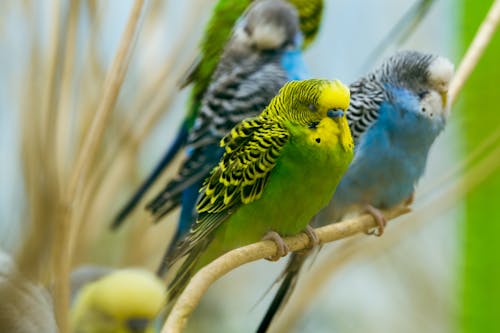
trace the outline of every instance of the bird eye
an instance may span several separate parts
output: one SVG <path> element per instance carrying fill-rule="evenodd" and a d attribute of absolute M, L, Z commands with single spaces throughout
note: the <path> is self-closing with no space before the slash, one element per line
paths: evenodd
<path fill-rule="evenodd" d="M 419 99 L 422 99 L 429 94 L 429 91 L 422 91 L 424 92 L 420 92 L 418 95 Z"/>
<path fill-rule="evenodd" d="M 320 122 L 314 122 L 310 123 L 308 127 L 310 128 L 308 129 L 315 129 L 319 123 Z"/>
<path fill-rule="evenodd" d="M 312 112 L 317 112 L 317 109 L 315 105 L 313 104 L 309 104 L 308 107 Z"/>

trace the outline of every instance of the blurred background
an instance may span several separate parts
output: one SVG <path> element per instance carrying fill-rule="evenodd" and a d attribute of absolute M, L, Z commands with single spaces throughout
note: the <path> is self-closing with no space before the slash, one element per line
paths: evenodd
<path fill-rule="evenodd" d="M 500 201 L 498 136 L 500 116 L 497 104 L 500 50 L 500 39 L 496 36 L 455 104 L 447 127 L 432 149 L 425 177 L 418 185 L 414 212 L 391 223 L 382 238 L 360 236 L 326 245 L 314 264 L 301 278 L 301 286 L 312 285 L 317 288 L 300 288 L 291 301 L 292 306 L 282 313 L 274 329 L 279 332 L 500 332 L 496 302 L 500 294 L 500 267 L 499 258 L 500 212 L 493 210 Z M 40 264 L 44 257 L 57 261 L 60 255 L 53 246 L 60 207 L 56 204 L 75 167 L 75 160 L 103 94 L 105 76 L 117 49 L 134 1 L 57 0 L 21 1 L 6 0 L 0 3 L 0 185 L 0 249 L 22 255 L 37 277 L 48 275 L 51 268 Z M 79 226 L 73 234 L 74 250 L 70 257 L 71 267 L 91 263 L 115 267 L 140 266 L 155 269 L 172 232 L 172 223 L 151 224 L 148 215 L 138 210 L 118 233 L 110 233 L 108 226 L 113 216 L 140 182 L 151 170 L 173 137 L 184 113 L 187 91 L 178 91 L 176 83 L 196 54 L 196 47 L 214 2 L 209 0 L 159 1 L 146 1 L 136 44 L 116 106 L 105 126 L 105 130 L 78 195 L 78 205 L 73 207 Z M 493 1 L 451 0 L 423 1 L 431 4 L 426 15 L 403 43 L 392 42 L 378 58 L 372 52 L 417 0 L 327 0 L 320 35 L 304 56 L 315 77 L 339 78 L 348 84 L 376 66 L 384 57 L 399 49 L 412 49 L 440 54 L 458 64 Z M 275 263 L 262 261 L 239 268 L 220 280 L 211 288 L 190 320 L 187 332 L 250 332 L 255 329 L 271 298 L 272 292 L 261 298 L 282 269 L 285 259 Z M 166 219 L 175 222 L 177 213 Z"/>

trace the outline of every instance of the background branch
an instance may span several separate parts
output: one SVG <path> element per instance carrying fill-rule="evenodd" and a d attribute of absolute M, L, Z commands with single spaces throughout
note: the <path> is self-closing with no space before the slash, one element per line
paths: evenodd
<path fill-rule="evenodd" d="M 69 284 L 69 280 L 74 242 L 79 226 L 79 220 L 75 218 L 74 210 L 80 188 L 88 173 L 89 163 L 97 151 L 115 104 L 126 73 L 138 28 L 144 0 L 136 0 L 131 12 L 115 57 L 104 83 L 102 99 L 97 109 L 89 130 L 86 134 L 82 148 L 78 156 L 67 187 L 63 193 L 60 210 L 56 217 L 59 225 L 56 231 L 55 254 L 54 258 L 56 267 L 54 269 L 57 278 L 54 288 L 54 299 L 58 325 L 61 332 L 68 332 Z"/>
<path fill-rule="evenodd" d="M 500 18 L 500 0 L 496 0 L 493 4 L 486 17 L 479 28 L 460 65 L 454 77 L 454 79 L 451 83 L 449 91 L 449 101 L 450 105 L 453 105 L 460 91 L 480 59 L 494 34 L 496 32 Z"/>
<path fill-rule="evenodd" d="M 179 298 L 171 312 L 161 332 L 164 333 L 170 333 L 181 332 L 186 325 L 188 317 L 196 307 L 203 296 L 211 284 L 224 275 L 234 269 L 244 264 L 276 255 L 277 251 L 276 244 L 272 241 L 262 241 L 250 245 L 238 248 L 227 253 L 217 259 L 197 272 Z M 377 226 L 377 224 L 371 215 L 364 215 L 357 218 L 343 221 L 315 229 L 316 233 L 319 238 L 321 243 L 326 243 L 349 237 L 358 233 L 366 231 Z M 309 238 L 306 234 L 302 233 L 295 236 L 283 238 L 291 251 L 298 251 L 306 248 L 310 246 L 310 242 Z M 389 221 L 410 211 L 407 207 L 397 207 L 396 209 L 386 212 L 385 216 Z"/>

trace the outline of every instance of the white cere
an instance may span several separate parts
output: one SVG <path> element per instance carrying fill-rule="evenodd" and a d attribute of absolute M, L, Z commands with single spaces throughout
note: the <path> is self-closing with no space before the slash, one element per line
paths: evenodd
<path fill-rule="evenodd" d="M 454 65 L 447 59 L 443 57 L 439 57 L 429 66 L 430 80 L 437 91 L 442 93 L 448 91 L 449 85 L 454 73 Z"/>

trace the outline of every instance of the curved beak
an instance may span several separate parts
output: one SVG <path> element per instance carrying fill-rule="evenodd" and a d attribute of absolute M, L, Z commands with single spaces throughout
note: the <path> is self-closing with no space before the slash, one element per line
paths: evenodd
<path fill-rule="evenodd" d="M 443 108 L 449 107 L 448 106 L 448 91 L 443 91 L 445 92 L 441 92 L 440 94 L 442 101 Z"/>

